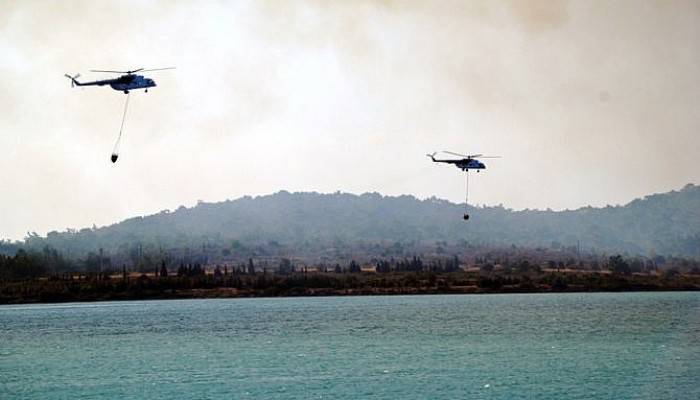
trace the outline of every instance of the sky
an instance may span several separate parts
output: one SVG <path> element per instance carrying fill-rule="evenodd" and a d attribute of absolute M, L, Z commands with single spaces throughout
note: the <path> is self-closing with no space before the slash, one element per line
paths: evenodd
<path fill-rule="evenodd" d="M 0 238 L 20 239 L 27 234 L 110 224 L 131 217 L 208 202 L 287 191 L 405 194 L 464 202 L 465 175 L 452 166 L 431 163 L 424 154 L 442 150 L 503 156 L 488 160 L 485 172 L 470 175 L 469 203 L 521 209 L 566 209 L 623 204 L 649 194 L 682 188 L 687 183 L 700 183 L 700 50 L 700 1 L 408 1 L 86 1 L 3 0 L 0 15 Z M 126 95 L 106 87 L 73 88 L 63 74 L 81 73 L 81 80 L 109 78 L 88 70 L 172 67 L 177 69 L 144 74 L 157 82 L 156 88 L 131 94 L 118 163 L 108 161 L 119 130 Z"/>

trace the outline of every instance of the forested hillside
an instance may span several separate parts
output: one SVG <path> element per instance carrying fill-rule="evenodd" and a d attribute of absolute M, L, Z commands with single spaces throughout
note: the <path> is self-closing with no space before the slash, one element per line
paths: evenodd
<path fill-rule="evenodd" d="M 683 190 L 648 196 L 623 206 L 596 208 L 588 207 L 570 211 L 514 211 L 499 206 L 470 208 L 472 218 L 466 222 L 461 218 L 464 206 L 437 199 L 419 200 L 411 196 L 388 197 L 373 193 L 359 195 L 280 192 L 272 195 L 242 198 L 218 203 L 201 203 L 191 208 L 181 207 L 174 211 L 163 211 L 154 215 L 132 218 L 107 227 L 61 232 L 51 232 L 45 237 L 30 235 L 22 246 L 37 251 L 49 246 L 65 256 L 73 258 L 83 257 L 100 249 L 112 255 L 139 252 L 141 257 L 144 247 L 162 252 L 175 249 L 225 255 L 236 253 L 246 256 L 251 252 L 257 255 L 274 254 L 276 249 L 285 248 L 285 254 L 309 254 L 331 247 L 385 245 L 408 245 L 436 241 L 477 245 L 547 247 L 578 246 L 582 249 L 603 252 L 625 252 L 635 256 L 655 254 L 700 257 L 700 186 L 688 185 Z M 18 244 L 10 245 L 5 241 L 4 248 L 16 248 Z"/>

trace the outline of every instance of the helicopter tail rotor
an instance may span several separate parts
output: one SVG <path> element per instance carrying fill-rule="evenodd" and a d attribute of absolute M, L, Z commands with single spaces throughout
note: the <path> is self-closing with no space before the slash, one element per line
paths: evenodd
<path fill-rule="evenodd" d="M 67 74 L 63 75 L 71 80 L 71 87 L 74 87 L 77 82 L 77 78 L 80 77 L 80 74 L 76 74 L 75 76 L 71 76 Z"/>

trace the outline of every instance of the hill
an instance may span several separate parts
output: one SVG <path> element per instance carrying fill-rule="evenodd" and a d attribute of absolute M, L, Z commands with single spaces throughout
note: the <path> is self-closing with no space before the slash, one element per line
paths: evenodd
<path fill-rule="evenodd" d="M 643 255 L 661 254 L 700 258 L 700 186 L 689 184 L 681 190 L 647 196 L 622 206 L 598 208 L 587 207 L 569 211 L 510 210 L 501 206 L 470 208 L 471 219 L 466 223 L 461 217 L 465 206 L 434 198 L 420 200 L 410 196 L 389 197 L 374 193 L 359 195 L 340 193 L 331 194 L 279 192 L 271 195 L 241 198 L 217 203 L 202 202 L 191 208 L 181 207 L 171 212 L 166 210 L 154 215 L 132 218 L 110 226 L 77 231 L 51 232 L 45 237 L 33 235 L 25 239 L 24 247 L 40 249 L 48 245 L 72 257 L 81 257 L 100 248 L 112 254 L 142 251 L 144 245 L 160 249 L 215 249 L 224 253 L 269 252 L 277 248 L 285 248 L 287 254 L 312 254 L 328 247 L 386 245 L 443 241 L 478 245 L 544 247 L 579 246 L 585 250 Z"/>

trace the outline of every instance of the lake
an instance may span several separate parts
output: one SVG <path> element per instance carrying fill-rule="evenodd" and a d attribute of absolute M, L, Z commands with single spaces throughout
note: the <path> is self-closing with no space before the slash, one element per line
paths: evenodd
<path fill-rule="evenodd" d="M 665 293 L 619 293 L 341 297 L 142 301 L 0 306 L 0 399 L 395 399 L 587 399 L 700 399 L 700 292 Z"/>

